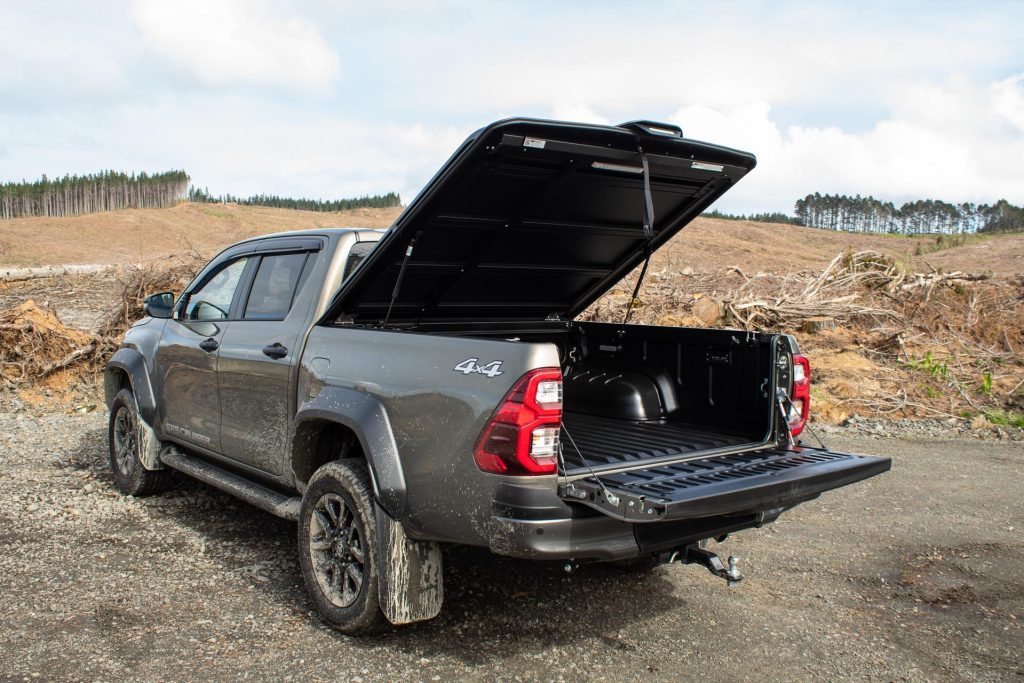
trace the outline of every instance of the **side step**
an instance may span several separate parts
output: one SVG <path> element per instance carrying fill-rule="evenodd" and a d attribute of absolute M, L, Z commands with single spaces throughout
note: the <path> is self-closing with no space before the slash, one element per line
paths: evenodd
<path fill-rule="evenodd" d="M 159 453 L 160 460 L 166 465 L 187 475 L 228 493 L 240 499 L 281 518 L 297 521 L 299 516 L 301 497 L 297 496 L 291 497 L 200 459 L 188 455 L 173 446 L 167 446 Z"/>

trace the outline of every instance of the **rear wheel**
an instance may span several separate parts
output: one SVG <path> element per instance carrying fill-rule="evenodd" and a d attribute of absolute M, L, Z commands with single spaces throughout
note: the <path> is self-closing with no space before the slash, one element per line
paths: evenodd
<path fill-rule="evenodd" d="M 375 508 L 365 463 L 358 461 L 336 461 L 324 465 L 311 478 L 303 499 L 298 528 L 299 560 L 306 588 L 319 613 L 332 627 L 351 635 L 364 635 L 382 630 L 389 624 L 380 607 Z"/>
<path fill-rule="evenodd" d="M 173 472 L 169 470 L 146 470 L 140 460 L 140 424 L 135 398 L 130 389 L 124 388 L 119 391 L 111 405 L 108 428 L 109 461 L 115 483 L 120 490 L 128 495 L 143 496 L 154 494 L 166 490 L 174 485 L 175 479 Z"/>

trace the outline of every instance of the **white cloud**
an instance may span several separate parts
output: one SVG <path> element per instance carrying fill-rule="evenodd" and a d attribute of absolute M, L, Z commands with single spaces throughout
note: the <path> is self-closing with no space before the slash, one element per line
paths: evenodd
<path fill-rule="evenodd" d="M 1002 196 L 1016 203 L 1024 202 L 1024 137 L 999 124 L 998 116 L 1014 122 L 1024 113 L 1018 81 L 1010 79 L 988 86 L 994 97 L 989 107 L 984 88 L 959 79 L 949 85 L 908 87 L 891 106 L 891 115 L 862 132 L 849 132 L 838 127 L 790 126 L 783 131 L 772 117 L 769 105 L 763 101 L 721 109 L 698 106 L 682 107 L 672 117 L 687 136 L 753 152 L 758 158 L 758 167 L 721 201 L 723 208 L 742 212 L 773 210 L 791 211 L 794 200 L 810 192 L 867 194 L 898 201 L 913 198 L 937 198 L 949 201 L 989 201 Z"/>
<path fill-rule="evenodd" d="M 1024 91 L 1024 47 L 1018 36 L 1024 6 L 1001 3 L 910 5 L 722 2 L 702 5 L 664 3 L 645 15 L 620 4 L 511 2 L 500 5 L 453 0 L 356 3 L 280 0 L 147 0 L 99 0 L 93 3 L 53 0 L 43 3 L 9 3 L 0 14 L 0 137 L 0 179 L 92 171 L 105 167 L 133 170 L 183 167 L 212 191 L 334 197 L 398 190 L 408 201 L 471 131 L 499 117 L 530 115 L 599 123 L 644 119 L 672 119 L 691 137 L 755 152 L 760 166 L 720 203 L 732 211 L 791 210 L 795 198 L 816 191 L 871 194 L 896 201 L 922 196 L 960 200 L 1024 202 Z M 345 47 L 343 74 L 334 45 Z M 512 17 L 515 30 L 494 32 Z"/>
<path fill-rule="evenodd" d="M 990 88 L 992 98 L 993 110 L 998 114 L 1020 130 L 1024 131 L 1024 74 L 1020 74 L 992 84 Z"/>
<path fill-rule="evenodd" d="M 598 11 L 583 13 L 554 12 L 545 18 L 546 36 L 523 41 L 518 34 L 495 38 L 490 57 L 472 62 L 451 76 L 459 83 L 474 82 L 477 87 L 460 89 L 464 95 L 502 110 L 546 107 L 562 102 L 601 112 L 668 109 L 691 103 L 726 109 L 757 101 L 785 102 L 802 106 L 860 109 L 926 73 L 946 74 L 960 69 L 984 69 L 1003 60 L 1009 27 L 995 23 L 989 30 L 967 30 L 964 17 L 932 19 L 926 27 L 878 18 L 870 22 L 857 5 L 790 3 L 753 8 L 748 4 L 717 3 L 704 7 L 689 7 L 678 15 L 664 15 L 657 21 L 629 21 Z"/>
<path fill-rule="evenodd" d="M 591 107 L 574 103 L 562 102 L 555 105 L 552 109 L 550 117 L 555 120 L 559 120 L 606 125 L 612 123 L 609 119 L 596 113 Z"/>
<path fill-rule="evenodd" d="M 134 58 L 132 51 L 122 49 L 119 53 L 109 49 L 117 29 L 102 24 L 88 27 L 89 43 L 82 44 L 83 25 L 89 18 L 75 15 L 83 9 L 75 6 L 66 9 L 62 21 L 52 21 L 54 10 L 35 3 L 9 3 L 0 10 L 0 93 L 0 114 L 24 108 L 35 110 L 58 102 L 82 104 L 108 103 L 117 99 L 129 88 L 124 66 Z"/>
<path fill-rule="evenodd" d="M 297 16 L 278 16 L 264 0 L 136 0 L 132 12 L 134 21 L 145 42 L 163 57 L 202 83 L 214 86 L 249 84 L 315 89 L 327 86 L 338 75 L 340 58 L 312 24 Z"/>

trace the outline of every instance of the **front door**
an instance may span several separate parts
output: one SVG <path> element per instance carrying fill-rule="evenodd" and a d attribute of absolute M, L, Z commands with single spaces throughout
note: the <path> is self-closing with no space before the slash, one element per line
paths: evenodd
<path fill-rule="evenodd" d="M 295 393 L 293 372 L 301 352 L 300 345 L 312 298 L 301 292 L 319 255 L 314 250 L 280 253 L 266 253 L 256 256 L 255 274 L 237 320 L 232 322 L 220 345 L 218 370 L 222 419 L 221 428 L 221 453 L 237 461 L 273 475 L 281 475 L 288 445 L 292 398 Z"/>
<path fill-rule="evenodd" d="M 162 430 L 169 436 L 214 451 L 220 452 L 221 405 L 217 373 L 219 349 L 230 324 L 232 305 L 250 258 L 243 257 L 227 260 L 215 267 L 183 295 L 172 319 L 167 322 L 156 355 L 156 375 L 161 398 L 158 402 L 162 410 Z"/>

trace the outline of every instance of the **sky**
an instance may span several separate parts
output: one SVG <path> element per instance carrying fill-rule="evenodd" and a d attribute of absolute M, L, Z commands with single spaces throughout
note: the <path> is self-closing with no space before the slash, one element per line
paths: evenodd
<path fill-rule="evenodd" d="M 397 191 L 407 203 L 470 132 L 499 118 L 522 116 L 605 123 L 644 119 L 677 123 L 685 136 L 755 153 L 759 166 L 715 207 L 733 213 L 792 211 L 794 200 L 812 192 L 872 195 L 896 202 L 928 197 L 957 202 L 1024 201 L 1024 2 L 602 2 L 480 2 L 213 0 L 0 1 L 0 180 L 17 180 L 109 169 L 152 172 L 180 168 L 213 194 L 273 194 L 328 199 Z"/>

